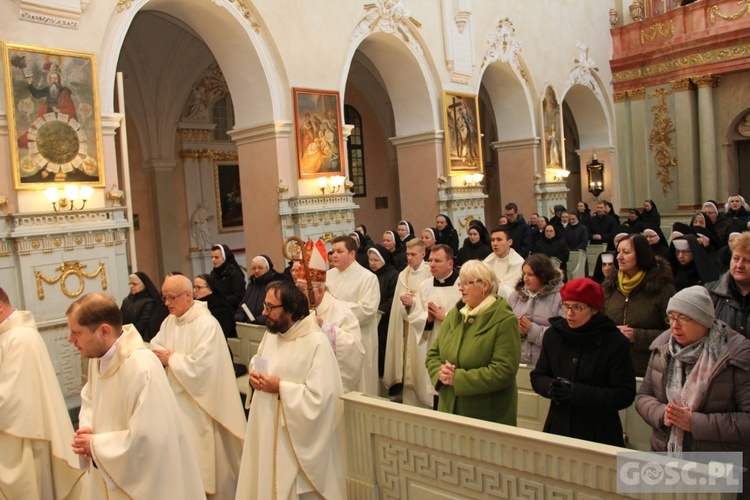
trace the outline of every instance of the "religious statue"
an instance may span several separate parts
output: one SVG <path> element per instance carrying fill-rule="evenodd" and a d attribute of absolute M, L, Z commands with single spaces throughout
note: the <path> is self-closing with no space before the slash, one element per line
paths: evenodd
<path fill-rule="evenodd" d="M 210 250 L 211 244 L 209 221 L 214 218 L 209 214 L 206 201 L 201 201 L 191 217 L 191 233 L 196 242 L 198 251 Z"/>

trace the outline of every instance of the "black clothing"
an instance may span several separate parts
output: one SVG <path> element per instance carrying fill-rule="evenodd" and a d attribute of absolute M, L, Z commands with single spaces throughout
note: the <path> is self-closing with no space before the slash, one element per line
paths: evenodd
<path fill-rule="evenodd" d="M 575 225 L 569 223 L 565 228 L 563 234 L 570 251 L 581 250 L 586 250 L 589 241 L 588 228 L 583 223 L 579 222 Z"/>
<path fill-rule="evenodd" d="M 735 330 L 746 337 L 749 337 L 750 327 L 750 294 L 743 296 L 737 287 L 729 271 L 727 271 L 716 281 L 706 284 L 705 287 L 709 292 L 714 303 L 716 319 L 722 320 Z"/>
<path fill-rule="evenodd" d="M 675 290 L 679 291 L 685 288 L 696 285 L 704 285 L 709 282 L 716 281 L 720 275 L 719 270 L 714 261 L 706 252 L 703 247 L 698 241 L 696 236 L 692 234 L 688 234 L 680 238 L 675 238 L 670 246 L 669 258 L 673 273 Z M 686 265 L 682 265 L 677 258 L 674 242 L 678 240 L 687 240 L 693 260 Z"/>
<path fill-rule="evenodd" d="M 262 315 L 264 307 L 264 302 L 266 295 L 266 286 L 271 282 L 287 279 L 284 275 L 277 272 L 272 268 L 258 278 L 251 275 L 246 289 L 244 293 L 240 304 L 245 304 L 256 319 L 251 322 L 241 305 L 234 309 L 234 320 L 241 322 L 247 322 L 262 325 L 266 324 L 266 316 Z M 269 266 L 274 265 L 269 261 Z"/>
<path fill-rule="evenodd" d="M 544 335 L 540 357 L 530 376 L 532 385 L 536 393 L 549 398 L 555 378 L 560 377 L 572 382 L 569 394 L 569 401 L 552 402 L 544 427 L 544 432 L 618 446 L 624 446 L 622 427 L 618 411 L 628 407 L 636 396 L 635 373 L 630 356 L 629 341 L 619 330 L 613 321 L 600 312 L 578 329 L 571 329 L 564 317 L 551 318 L 549 328 Z"/>
<path fill-rule="evenodd" d="M 544 238 L 535 244 L 532 253 L 543 253 L 550 257 L 555 257 L 561 261 L 560 269 L 564 271 L 566 270 L 566 266 L 570 256 L 570 250 L 564 238 L 561 238 L 556 236 L 556 237 L 552 239 Z M 560 228 L 555 228 L 556 232 L 560 232 Z"/>
<path fill-rule="evenodd" d="M 228 246 L 223 244 L 220 246 L 224 248 L 225 262 L 213 269 L 210 274 L 217 280 L 231 308 L 236 309 L 240 303 L 245 290 L 245 277 L 243 272 L 238 265 L 234 256 Z M 214 245 L 213 249 L 218 245 Z"/>
<path fill-rule="evenodd" d="M 617 252 L 613 251 L 610 251 L 599 254 L 597 258 L 593 272 L 590 278 L 601 285 L 606 277 L 603 272 L 602 267 L 602 255 L 608 254 L 613 256 L 613 262 L 615 269 L 616 273 L 618 269 L 617 256 Z"/>
<path fill-rule="evenodd" d="M 122 316 L 123 325 L 128 324 L 133 324 L 145 341 L 149 341 L 157 333 L 150 331 L 149 327 L 151 319 L 155 306 L 155 302 L 153 298 L 146 289 L 134 294 L 130 294 L 124 299 L 120 308 Z"/>
<path fill-rule="evenodd" d="M 661 222 L 661 218 L 660 214 L 656 205 L 653 201 L 649 199 L 648 202 L 652 205 L 652 209 L 648 211 L 644 209 L 640 214 L 640 217 L 646 226 L 646 227 L 657 231 L 660 227 Z"/>
<path fill-rule="evenodd" d="M 750 219 L 750 212 L 742 206 L 737 210 L 728 209 L 725 214 L 724 219 L 727 224 L 726 235 L 728 236 L 732 232 L 743 232 L 748 230 L 747 224 Z"/>
<path fill-rule="evenodd" d="M 126 314 L 123 310 L 123 324 L 127 324 L 131 322 L 135 325 L 145 342 L 149 342 L 158 332 L 163 321 L 169 315 L 169 311 L 161 299 L 161 292 L 144 272 L 138 271 L 134 273 L 140 279 L 144 286 L 144 292 L 153 299 L 152 305 L 150 313 L 146 311 L 135 313 L 139 315 L 148 314 L 148 320 L 136 323 L 132 312 L 127 312 L 128 318 L 126 321 Z M 123 307 L 125 305 L 126 298 L 123 302 Z"/>
<path fill-rule="evenodd" d="M 372 240 L 367 237 L 360 232 L 356 231 L 350 234 L 350 236 L 353 237 L 358 244 L 359 245 L 356 252 L 356 260 L 360 265 L 366 269 L 370 270 L 369 263 L 368 251 L 373 245 Z M 370 243 L 368 245 L 368 239 Z"/>
<path fill-rule="evenodd" d="M 469 225 L 469 230 L 473 229 L 478 232 L 480 238 L 477 243 L 471 243 L 468 237 L 464 240 L 462 248 L 458 252 L 455 259 L 455 264 L 459 267 L 469 260 L 484 260 L 492 251 L 490 240 L 490 236 L 486 228 L 482 222 L 478 220 L 472 220 Z"/>
<path fill-rule="evenodd" d="M 385 355 L 387 346 L 388 328 L 389 321 L 394 295 L 398 280 L 399 272 L 392 264 L 391 259 L 391 253 L 381 245 L 377 244 L 373 248 L 382 256 L 385 263 L 381 268 L 374 272 L 378 280 L 380 292 L 380 301 L 378 309 L 382 313 L 378 326 L 378 365 L 379 375 L 383 377 Z"/>
<path fill-rule="evenodd" d="M 589 223 L 589 233 L 590 243 L 599 244 L 606 244 L 611 245 L 613 241 L 615 228 L 618 225 L 614 218 L 605 214 L 602 216 L 596 215 L 592 217 Z M 596 240 L 592 237 L 597 234 L 601 236 L 601 240 Z"/>
<path fill-rule="evenodd" d="M 207 303 L 208 309 L 214 317 L 219 323 L 226 338 L 230 338 L 237 337 L 236 324 L 233 312 L 227 301 L 218 294 L 213 293 L 200 299 L 196 299 Z"/>
<path fill-rule="evenodd" d="M 532 249 L 531 232 L 531 228 L 521 215 L 519 214 L 516 221 L 508 224 L 510 231 L 510 237 L 512 241 L 511 247 L 524 259 L 528 256 Z"/>
<path fill-rule="evenodd" d="M 457 232 L 448 216 L 444 214 L 439 214 L 438 217 L 444 217 L 447 223 L 447 225 L 441 230 L 435 229 L 436 243 L 441 244 L 445 244 L 449 246 L 453 249 L 454 255 L 458 253 L 458 247 L 459 241 Z"/>

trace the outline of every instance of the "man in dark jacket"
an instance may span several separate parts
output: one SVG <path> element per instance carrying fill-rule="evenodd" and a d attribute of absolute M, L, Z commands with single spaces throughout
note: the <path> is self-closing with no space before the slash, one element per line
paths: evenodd
<path fill-rule="evenodd" d="M 750 328 L 750 232 L 745 232 L 728 244 L 732 253 L 729 271 L 720 276 L 718 280 L 705 285 L 711 296 L 716 312 L 716 318 L 722 320 L 732 328 L 748 338 Z"/>
<path fill-rule="evenodd" d="M 604 243 L 611 246 L 614 236 L 613 232 L 617 224 L 614 219 L 606 214 L 604 202 L 599 201 L 596 206 L 596 213 L 589 222 L 589 230 L 590 242 L 596 244 L 600 244 Z"/>
<path fill-rule="evenodd" d="M 512 202 L 505 205 L 505 210 L 504 214 L 508 220 L 508 225 L 510 229 L 510 237 L 512 241 L 511 247 L 524 259 L 529 255 L 532 246 L 531 239 L 531 227 L 527 224 L 522 215 L 518 214 L 518 206 Z"/>

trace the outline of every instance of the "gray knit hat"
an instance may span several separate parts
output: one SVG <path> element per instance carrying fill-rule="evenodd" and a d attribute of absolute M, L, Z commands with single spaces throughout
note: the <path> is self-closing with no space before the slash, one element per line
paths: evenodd
<path fill-rule="evenodd" d="M 707 290 L 702 286 L 695 285 L 684 289 L 674 295 L 669 301 L 667 309 L 668 313 L 673 312 L 681 314 L 692 319 L 707 328 L 711 328 L 715 319 L 715 312 L 713 303 Z"/>

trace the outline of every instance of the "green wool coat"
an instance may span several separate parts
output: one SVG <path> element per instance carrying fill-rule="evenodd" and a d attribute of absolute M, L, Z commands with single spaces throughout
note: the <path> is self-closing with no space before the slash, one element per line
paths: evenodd
<path fill-rule="evenodd" d="M 498 300 L 482 313 L 465 321 L 459 311 L 466 305 L 460 301 L 448 314 L 431 349 L 427 354 L 426 365 L 433 385 L 439 393 L 438 411 L 516 426 L 518 392 L 515 382 L 520 360 L 520 333 L 517 319 L 506 300 L 498 296 Z M 440 367 L 447 360 L 456 366 L 453 386 L 443 385 L 439 380 Z"/>

